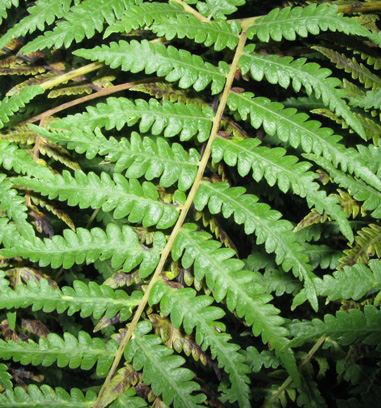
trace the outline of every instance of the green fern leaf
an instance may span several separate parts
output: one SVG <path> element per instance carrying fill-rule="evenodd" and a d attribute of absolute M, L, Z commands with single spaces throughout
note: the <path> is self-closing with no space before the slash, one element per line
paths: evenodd
<path fill-rule="evenodd" d="M 26 151 L 17 147 L 17 146 L 4 141 L 0 141 L 0 163 L 5 169 L 9 170 L 13 169 L 17 173 L 22 174 L 26 174 L 29 176 L 39 177 L 40 179 L 44 179 L 48 180 L 53 176 L 53 172 L 46 167 L 40 164 L 33 160 L 32 156 L 28 155 Z"/>
<path fill-rule="evenodd" d="M 159 3 L 153 2 L 155 3 L 144 3 L 137 5 L 133 5 L 126 9 L 121 18 L 113 24 L 108 27 L 105 32 L 104 37 L 105 38 L 114 33 L 129 33 L 133 30 L 149 27 L 154 23 L 159 24 L 168 20 L 168 18 L 181 14 L 188 14 L 181 5 L 179 5 L 173 2 L 168 4 Z"/>
<path fill-rule="evenodd" d="M 244 74 L 250 71 L 253 78 L 257 81 L 262 81 L 264 77 L 272 84 L 278 84 L 284 88 L 288 88 L 291 84 L 295 91 L 299 92 L 303 85 L 308 95 L 315 94 L 316 98 L 321 98 L 324 104 L 340 116 L 357 132 L 359 136 L 366 140 L 365 134 L 360 122 L 354 118 L 352 113 L 345 102 L 342 98 L 342 91 L 338 89 L 341 83 L 337 78 L 330 77 L 331 71 L 325 68 L 321 68 L 317 63 L 307 63 L 305 58 L 295 59 L 288 57 L 282 57 L 275 55 L 265 55 L 253 53 L 255 45 L 247 45 L 239 62 L 239 66 Z"/>
<path fill-rule="evenodd" d="M 346 73 L 350 73 L 353 79 L 358 79 L 360 83 L 364 85 L 365 88 L 371 88 L 374 90 L 381 86 L 381 79 L 373 73 L 367 68 L 363 64 L 359 64 L 355 58 L 350 59 L 343 54 L 325 47 L 316 46 L 312 48 L 318 51 L 327 57 L 330 61 L 334 63 L 338 69 L 344 69 Z"/>
<path fill-rule="evenodd" d="M 312 245 L 308 243 L 303 243 L 302 245 L 304 248 L 304 252 L 308 257 L 313 270 L 316 270 L 317 268 L 326 269 L 336 269 L 339 264 L 339 259 L 343 256 L 343 252 L 332 248 L 325 245 Z M 316 277 L 313 281 L 315 282 Z"/>
<path fill-rule="evenodd" d="M 211 236 L 204 232 L 196 232 L 197 226 L 193 224 L 185 224 L 179 233 L 173 245 L 172 256 L 174 260 L 182 258 L 182 264 L 184 268 L 190 268 L 194 263 L 194 274 L 197 279 L 202 280 L 205 276 L 207 285 L 213 292 L 215 300 L 219 302 L 226 298 L 227 306 L 230 311 L 236 311 L 239 317 L 243 317 L 248 325 L 252 327 L 253 333 L 257 336 L 261 335 L 263 343 L 267 343 L 279 353 L 280 349 L 288 343 L 288 332 L 283 326 L 284 321 L 279 315 L 279 310 L 269 303 L 273 297 L 264 293 L 262 288 L 253 282 L 254 275 L 247 271 L 243 271 L 243 262 L 237 259 L 231 259 L 235 252 L 229 248 L 221 249 L 219 242 L 210 240 Z M 293 354 L 278 354 L 295 381 L 299 381 Z"/>
<path fill-rule="evenodd" d="M 237 224 L 244 224 L 245 228 L 245 233 L 249 235 L 255 232 L 257 239 L 257 244 L 265 244 L 267 253 L 276 252 L 276 264 L 282 264 L 283 269 L 287 272 L 291 269 L 296 277 L 305 281 L 305 285 L 309 288 L 310 293 L 315 292 L 311 283 L 314 276 L 311 265 L 308 264 L 308 259 L 305 255 L 303 248 L 296 241 L 296 237 L 292 232 L 293 227 L 291 223 L 285 220 L 280 220 L 281 214 L 277 211 L 272 210 L 267 204 L 261 203 L 257 203 L 258 199 L 256 196 L 245 194 L 245 188 L 229 188 L 228 183 L 213 183 L 203 182 L 198 189 L 195 199 L 195 206 L 197 210 L 202 211 L 207 204 L 210 212 L 214 214 L 222 213 L 225 218 L 227 218 L 234 214 L 234 219 Z"/>
<path fill-rule="evenodd" d="M 26 54 L 34 51 L 54 47 L 58 48 L 62 46 L 69 47 L 73 41 L 80 42 L 85 38 L 91 38 L 97 33 L 103 30 L 105 20 L 109 25 L 122 16 L 124 10 L 136 2 L 132 0 L 85 0 L 80 3 L 70 8 L 70 11 L 66 10 L 60 17 L 65 17 L 65 21 L 58 22 L 53 31 L 46 31 L 45 33 L 29 43 L 20 50 Z M 91 15 L 91 20 L 87 17 Z"/>
<path fill-rule="evenodd" d="M 49 181 L 23 177 L 17 178 L 17 183 L 32 189 L 51 199 L 58 197 L 60 201 L 67 201 L 70 206 L 79 205 L 80 208 L 101 208 L 106 212 L 114 210 L 113 218 L 118 219 L 128 217 L 129 222 L 134 223 L 142 222 L 143 226 L 148 227 L 155 225 L 160 229 L 172 227 L 178 218 L 179 208 L 159 201 L 159 194 L 154 184 L 147 182 L 141 184 L 135 179 L 128 180 L 119 174 L 113 174 L 113 181 L 108 173 L 102 172 L 100 177 L 93 172 L 86 174 L 78 170 L 73 177 L 68 171 L 64 170 L 62 176 L 58 173 Z"/>
<path fill-rule="evenodd" d="M 17 285 L 15 291 L 9 287 L 9 281 L 4 278 L 4 273 L 2 272 L 0 278 L 0 289 L 1 295 L 0 306 L 5 309 L 20 308 L 25 308 L 32 306 L 33 311 L 42 310 L 47 313 L 57 310 L 58 314 L 67 311 L 68 315 L 72 315 L 79 311 L 82 318 L 93 315 L 94 319 L 100 319 L 104 313 L 106 317 L 112 318 L 120 311 L 122 322 L 130 317 L 133 309 L 140 303 L 142 295 L 141 292 L 135 291 L 130 297 L 123 290 L 114 290 L 108 286 L 100 286 L 94 282 L 90 282 L 88 285 L 81 281 L 73 281 L 73 287 L 66 286 L 61 289 L 52 287 L 46 279 L 41 279 L 38 283 L 32 280 L 28 280 L 27 286 Z"/>
<path fill-rule="evenodd" d="M 27 242 L 21 239 L 9 226 L 7 231 L 3 229 L 2 233 L 7 239 L 7 248 L 0 249 L 0 255 L 8 257 L 22 256 L 29 259 L 33 262 L 39 261 L 40 267 L 49 265 L 53 268 L 62 267 L 66 269 L 71 268 L 73 264 L 90 263 L 94 262 L 98 259 L 103 260 L 111 258 L 111 264 L 114 269 L 122 266 L 127 273 L 140 264 L 140 275 L 145 278 L 154 270 L 159 260 L 160 254 L 157 249 L 145 250 L 139 243 L 136 233 L 130 227 L 124 226 L 121 230 L 116 224 L 107 224 L 106 232 L 97 227 L 90 230 L 78 228 L 76 233 L 70 230 L 64 230 L 63 236 L 54 235 L 52 240 L 35 238 L 33 242 Z"/>
<path fill-rule="evenodd" d="M 276 134 L 281 141 L 289 143 L 292 147 L 297 148 L 300 146 L 304 152 L 309 153 L 313 152 L 317 155 L 322 155 L 329 160 L 333 162 L 335 166 L 341 165 L 343 171 L 354 172 L 356 176 L 360 178 L 377 189 L 381 190 L 381 180 L 373 174 L 368 167 L 364 165 L 356 150 L 350 148 L 346 148 L 339 142 L 343 137 L 334 134 L 330 128 L 322 128 L 320 122 L 310 120 L 306 114 L 298 112 L 293 108 L 284 109 L 283 105 L 277 102 L 271 102 L 269 99 L 261 97 L 255 97 L 250 93 L 230 93 L 228 100 L 228 106 L 233 112 L 238 111 L 243 120 L 246 120 L 248 116 L 253 127 L 258 130 L 262 125 L 267 134 L 273 135 Z"/>
<path fill-rule="evenodd" d="M 71 0 L 38 0 L 33 7 L 28 8 L 29 15 L 24 18 L 17 24 L 3 35 L 0 40 L 0 49 L 6 46 L 11 40 L 25 35 L 28 33 L 32 33 L 37 29 L 44 30 L 46 24 L 50 25 L 58 18 L 62 18 L 69 10 L 71 4 Z"/>
<path fill-rule="evenodd" d="M 342 270 L 334 272 L 333 275 L 324 275 L 322 279 L 316 279 L 315 284 L 319 296 L 327 297 L 331 302 L 340 299 L 352 299 L 357 301 L 364 297 L 367 294 L 371 294 L 381 290 L 381 262 L 378 260 L 371 260 L 369 263 L 369 268 L 364 265 L 356 264 L 351 267 L 347 266 Z"/>
<path fill-rule="evenodd" d="M 28 240 L 32 240 L 35 235 L 33 228 L 27 221 L 27 213 L 28 209 L 25 204 L 25 201 L 22 197 L 18 196 L 16 191 L 12 188 L 12 184 L 9 180 L 5 180 L 6 176 L 0 173 L 0 203 L 1 209 L 7 212 L 8 217 L 15 221 L 18 230 L 23 237 Z"/>
<path fill-rule="evenodd" d="M 267 42 L 271 39 L 276 41 L 280 41 L 284 38 L 291 41 L 295 40 L 297 35 L 302 37 L 306 37 L 310 34 L 317 35 L 322 31 L 335 31 L 366 37 L 370 35 L 369 31 L 359 23 L 347 17 L 343 17 L 337 13 L 338 9 L 336 5 L 330 5 L 323 3 L 318 6 L 315 4 L 311 4 L 304 8 L 300 7 L 290 8 L 292 7 L 286 7 L 282 9 L 274 9 L 267 15 L 256 20 L 253 26 L 248 29 L 248 38 L 252 39 L 255 35 L 260 41 Z"/>
<path fill-rule="evenodd" d="M 228 140 L 221 137 L 217 137 L 212 146 L 212 155 L 214 163 L 223 160 L 230 166 L 237 166 L 238 171 L 241 176 L 246 176 L 252 169 L 253 173 L 252 176 L 258 182 L 264 177 L 271 187 L 277 182 L 279 188 L 282 192 L 286 192 L 291 188 L 294 193 L 302 197 L 306 197 L 307 203 L 310 207 L 314 205 L 319 213 L 324 211 L 337 221 L 343 234 L 346 236 L 349 241 L 353 241 L 353 233 L 348 222 L 345 212 L 340 207 L 336 198 L 331 196 L 327 197 L 326 192 L 319 190 L 318 184 L 313 181 L 316 177 L 313 173 L 308 171 L 310 164 L 306 162 L 298 162 L 296 156 L 289 156 L 285 155 L 286 151 L 282 148 L 270 148 L 262 146 L 258 147 L 261 142 L 257 139 L 248 139 L 240 141 Z"/>
<path fill-rule="evenodd" d="M 97 127 L 94 133 L 86 130 L 75 129 L 71 132 L 61 132 L 51 133 L 40 127 L 33 127 L 42 135 L 50 140 L 62 144 L 66 143 L 69 149 L 74 149 L 78 153 L 85 153 L 88 159 L 94 158 L 96 154 L 106 155 L 106 161 L 115 162 L 114 172 L 122 172 L 126 169 L 126 178 L 139 178 L 143 176 L 149 180 L 160 177 L 160 185 L 167 188 L 177 182 L 180 190 L 184 191 L 191 187 L 197 173 L 200 156 L 196 149 L 191 148 L 187 153 L 179 143 L 170 144 L 162 137 L 155 140 L 151 137 L 142 138 L 136 131 L 131 133 L 130 141 L 124 138 L 117 140 L 113 137 L 105 138 Z"/>
<path fill-rule="evenodd" d="M 362 207 L 367 210 L 373 211 L 371 215 L 375 218 L 381 218 L 381 193 L 359 180 L 357 180 L 339 170 L 324 158 L 313 155 L 304 155 L 309 159 L 315 162 L 320 166 L 325 169 L 339 186 L 348 190 L 350 195 L 357 200 L 363 202 Z"/>
<path fill-rule="evenodd" d="M 179 81 L 178 86 L 185 89 L 193 86 L 196 91 L 200 91 L 204 89 L 211 83 L 212 94 L 217 94 L 221 92 L 225 84 L 226 76 L 229 71 L 228 65 L 224 62 L 220 62 L 220 67 L 218 68 L 208 62 L 204 62 L 200 56 L 191 54 L 185 50 L 179 50 L 172 46 L 167 47 L 160 43 L 153 44 L 146 40 L 140 42 L 133 40 L 129 43 L 122 40 L 119 43 L 113 42 L 108 46 L 104 45 L 93 49 L 81 49 L 73 52 L 76 55 L 94 61 L 104 62 L 113 69 L 121 67 L 122 71 L 130 71 L 134 73 L 145 71 L 146 75 L 156 72 L 158 76 L 165 76 L 165 79 L 169 82 Z"/>
<path fill-rule="evenodd" d="M 363 96 L 354 97 L 350 98 L 350 102 L 352 106 L 360 107 L 366 110 L 374 109 L 381 110 L 381 89 L 377 89 L 376 91 L 367 91 L 365 95 Z"/>
<path fill-rule="evenodd" d="M 373 173 L 377 175 L 378 178 L 381 178 L 381 149 L 371 144 L 367 145 L 368 146 L 358 145 L 357 148 L 358 150 L 361 158 L 372 171 Z"/>
<path fill-rule="evenodd" d="M 141 398 L 136 396 L 136 393 L 134 389 L 130 388 L 129 389 L 125 391 L 108 407 L 113 408 L 147 408 L 148 406 L 145 400 Z"/>
<path fill-rule="evenodd" d="M 22 108 L 28 103 L 35 97 L 45 92 L 44 88 L 38 85 L 34 85 L 23 89 L 20 93 L 15 95 L 11 97 L 6 97 L 1 101 L 0 106 L 0 128 L 4 127 L 5 123 L 9 122 L 11 116 L 12 116 Z"/>
<path fill-rule="evenodd" d="M 295 338 L 289 343 L 289 347 L 298 347 L 308 342 L 324 337 L 328 336 L 342 345 L 346 345 L 361 342 L 367 345 L 379 345 L 381 336 L 381 311 L 375 307 L 370 305 L 364 305 L 364 311 L 356 309 L 351 309 L 347 311 L 338 311 L 335 316 L 329 314 L 325 314 L 324 321 L 315 318 L 311 322 L 295 323 L 294 327 L 291 326 L 291 331 L 295 333 Z"/>
<path fill-rule="evenodd" d="M 4 364 L 0 364 L 0 385 L 5 389 L 11 389 L 12 387 L 12 381 L 11 383 L 12 376 L 8 371 L 8 367 Z"/>
<path fill-rule="evenodd" d="M 96 371 L 98 375 L 105 376 L 110 368 L 118 346 L 117 341 L 111 340 L 106 344 L 101 338 L 92 338 L 85 332 L 79 332 L 78 338 L 69 333 L 64 333 L 63 338 L 54 333 L 48 334 L 47 338 L 40 337 L 38 344 L 32 341 L 25 342 L 20 340 L 16 341 L 10 340 L 8 341 L 0 340 L 0 355 L 2 359 L 7 360 L 11 359 L 24 365 L 30 364 L 35 365 L 49 366 L 55 363 L 60 367 L 68 367 L 74 369 L 79 367 L 84 370 L 89 370 L 97 363 Z"/>
<path fill-rule="evenodd" d="M 124 354 L 125 358 L 128 362 L 133 361 L 133 365 L 136 371 L 143 369 L 143 381 L 148 385 L 150 385 L 155 395 L 162 395 L 163 402 L 168 405 L 173 403 L 174 407 L 181 407 L 188 408 L 198 407 L 205 399 L 204 394 L 193 394 L 194 391 L 198 391 L 201 387 L 192 380 L 195 375 L 189 370 L 182 367 L 185 361 L 182 357 L 174 355 L 172 350 L 162 345 L 161 339 L 155 335 L 148 335 L 152 328 L 151 323 L 147 322 L 142 322 L 137 325 L 133 335 L 126 348 Z"/>
<path fill-rule="evenodd" d="M 259 353 L 255 347 L 251 346 L 242 352 L 246 358 L 247 364 L 249 364 L 251 368 L 254 373 L 259 373 L 263 367 L 268 368 L 277 368 L 281 365 L 278 357 L 272 352 L 268 350 L 263 350 Z"/>
<path fill-rule="evenodd" d="M 135 103 L 125 98 L 108 98 L 106 103 L 99 104 L 95 107 L 87 107 L 87 113 L 72 115 L 52 123 L 50 127 L 54 129 L 67 129 L 88 127 L 92 130 L 96 127 L 104 127 L 108 130 L 114 128 L 121 129 L 124 125 L 132 126 L 140 120 L 139 128 L 141 132 L 146 132 L 151 131 L 155 136 L 163 133 L 165 137 L 172 137 L 180 134 L 180 141 L 188 140 L 196 135 L 200 143 L 208 139 L 211 127 L 214 113 L 210 107 L 203 111 L 194 104 L 186 105 L 179 103 L 173 103 L 166 101 L 161 104 L 155 99 L 151 99 L 147 102 L 143 100 L 136 100 Z M 34 126 L 33 130 L 38 130 Z"/>
<path fill-rule="evenodd" d="M 178 330 L 182 324 L 186 333 L 191 334 L 195 328 L 196 330 L 195 336 L 197 344 L 202 345 L 202 349 L 210 348 L 213 359 L 217 358 L 220 367 L 223 367 L 230 376 L 230 380 L 240 407 L 249 407 L 249 379 L 247 376 L 249 369 L 244 362 L 244 357 L 238 353 L 240 347 L 228 341 L 232 338 L 227 334 L 218 332 L 215 327 L 218 327 L 220 323 L 216 321 L 225 314 L 222 309 L 210 306 L 214 298 L 207 296 L 196 296 L 196 291 L 190 288 L 176 290 L 167 285 L 161 280 L 156 283 L 150 295 L 149 301 L 151 305 L 160 303 L 161 312 L 166 316 L 170 315 L 172 323 Z M 236 402 L 232 400 L 228 402 Z"/>
<path fill-rule="evenodd" d="M 192 15 L 185 15 L 179 14 L 174 17 L 170 17 L 166 20 L 159 23 L 155 22 L 151 27 L 151 29 L 158 37 L 164 37 L 168 40 L 171 40 L 176 37 L 179 38 L 188 38 L 193 40 L 197 43 L 201 43 L 208 47 L 212 45 L 216 51 L 220 51 L 226 48 L 235 49 L 238 43 L 238 39 L 241 29 L 239 23 L 235 21 L 231 23 L 223 22 L 212 22 L 206 23 L 200 22 L 197 18 Z"/>
<path fill-rule="evenodd" d="M 74 388 L 70 390 L 70 394 L 62 388 L 53 389 L 47 385 L 42 385 L 40 389 L 36 385 L 32 384 L 25 389 L 22 387 L 17 387 L 14 389 L 10 389 L 0 395 L 0 408 L 19 408 L 29 406 L 49 407 L 60 406 L 80 408 L 90 408 L 94 403 L 96 399 L 96 393 L 93 391 L 88 391 L 85 396 L 81 390 Z"/>
<path fill-rule="evenodd" d="M 241 5 L 245 4 L 245 0 L 205 0 L 205 3 L 201 2 L 197 2 L 197 8 L 201 14 L 209 18 L 212 18 L 216 20 L 225 20 L 227 15 L 229 15 L 237 11 L 237 6 L 241 6 Z"/>
<path fill-rule="evenodd" d="M 0 3 L 0 25 L 2 22 L 2 20 L 7 18 L 8 13 L 8 9 L 9 9 L 12 7 L 18 7 L 19 5 L 19 0 L 2 0 Z"/>

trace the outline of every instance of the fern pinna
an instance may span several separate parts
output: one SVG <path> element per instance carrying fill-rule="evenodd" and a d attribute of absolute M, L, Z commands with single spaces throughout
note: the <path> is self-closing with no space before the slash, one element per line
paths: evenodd
<path fill-rule="evenodd" d="M 352 2 L 276 1 L 269 5 L 243 0 L 49 0 L 28 1 L 0 0 L 2 26 L 0 66 L 2 77 L 0 112 L 0 313 L 0 407 L 42 406 L 111 407 L 334 407 L 378 406 L 381 389 L 379 384 L 381 277 L 381 156 L 378 149 L 380 130 L 380 37 L 378 18 L 380 2 Z"/>

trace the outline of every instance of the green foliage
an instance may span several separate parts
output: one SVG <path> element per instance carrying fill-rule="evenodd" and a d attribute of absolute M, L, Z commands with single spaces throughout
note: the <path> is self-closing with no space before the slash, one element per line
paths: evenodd
<path fill-rule="evenodd" d="M 379 389 L 381 274 L 381 154 L 379 149 L 380 113 L 379 2 L 341 2 L 295 1 L 255 2 L 240 0 L 40 0 L 30 1 L 0 0 L 1 44 L 0 157 L 0 407 L 55 406 L 104 408 L 141 407 L 272 407 L 377 406 Z"/>

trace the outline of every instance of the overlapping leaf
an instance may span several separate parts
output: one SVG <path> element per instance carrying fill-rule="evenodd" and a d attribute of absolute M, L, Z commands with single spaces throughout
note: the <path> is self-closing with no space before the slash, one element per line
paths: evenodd
<path fill-rule="evenodd" d="M 301 147 L 304 152 L 323 156 L 330 161 L 336 166 L 340 165 L 344 171 L 354 172 L 358 178 L 360 178 L 375 188 L 381 191 L 381 182 L 364 163 L 357 151 L 352 148 L 347 148 L 339 142 L 343 137 L 333 134 L 332 130 L 328 128 L 321 128 L 321 122 L 310 120 L 307 114 L 298 112 L 292 108 L 285 109 L 281 103 L 277 102 L 271 102 L 268 98 L 256 97 L 250 93 L 230 93 L 228 100 L 228 106 L 233 111 L 238 111 L 243 120 L 250 116 L 250 121 L 255 130 L 262 126 L 266 132 L 271 135 L 277 135 L 281 141 L 289 143 L 292 147 L 296 148 Z"/>
<path fill-rule="evenodd" d="M 309 264 L 303 248 L 300 244 L 296 242 L 296 236 L 292 233 L 293 227 L 291 223 L 285 220 L 280 220 L 282 215 L 277 211 L 271 209 L 267 204 L 261 203 L 257 203 L 258 199 L 255 195 L 244 194 L 246 189 L 238 187 L 229 188 L 228 183 L 213 183 L 203 182 L 198 189 L 195 199 L 195 206 L 197 210 L 202 211 L 207 204 L 212 214 L 222 213 L 225 218 L 229 218 L 233 214 L 234 220 L 237 224 L 244 224 L 246 234 L 252 234 L 254 231 L 257 238 L 257 244 L 265 244 L 267 253 L 275 252 L 277 264 L 282 264 L 283 269 L 287 272 L 292 269 L 294 275 L 303 281 L 310 296 L 310 300 L 315 308 L 317 305 L 314 299 L 314 294 L 315 290 L 312 282 L 314 275 L 311 265 Z"/>
<path fill-rule="evenodd" d="M 131 223 L 141 223 L 146 227 L 156 225 L 159 229 L 168 228 L 176 222 L 179 211 L 177 207 L 159 201 L 159 194 L 154 184 L 147 182 L 140 184 L 137 179 L 128 180 L 120 174 L 115 173 L 112 180 L 108 173 L 103 172 L 100 176 L 92 172 L 86 174 L 79 170 L 75 172 L 74 178 L 69 171 L 64 170 L 62 175 L 58 174 L 48 181 L 35 178 L 19 177 L 16 182 L 52 199 L 58 197 L 60 201 L 67 201 L 70 206 L 79 205 L 80 208 L 101 208 L 106 212 L 114 210 L 113 216 L 118 219 L 127 217 Z"/>
<path fill-rule="evenodd" d="M 197 2 L 197 8 L 200 12 L 200 13 L 209 18 L 213 17 L 216 20 L 225 20 L 227 15 L 229 15 L 237 11 L 237 6 L 241 6 L 241 5 L 245 4 L 245 0 L 205 0 L 205 2 Z"/>
<path fill-rule="evenodd" d="M 48 334 L 47 338 L 41 337 L 37 343 L 31 340 L 27 342 L 10 340 L 8 341 L 0 340 L 0 355 L 2 359 L 7 360 L 11 359 L 23 365 L 31 364 L 36 365 L 49 366 L 56 363 L 58 367 L 67 367 L 74 369 L 79 367 L 84 370 L 89 370 L 97 364 L 96 370 L 98 375 L 105 376 L 110 368 L 118 346 L 117 341 L 111 340 L 106 344 L 101 338 L 92 338 L 85 332 L 79 332 L 78 338 L 69 333 L 64 333 L 63 338 L 54 333 Z"/>
<path fill-rule="evenodd" d="M 297 35 L 302 37 L 306 37 L 310 34 L 316 35 L 323 31 L 342 32 L 346 34 L 351 34 L 368 37 L 371 33 L 358 22 L 352 19 L 342 16 L 337 13 L 338 9 L 336 5 L 331 5 L 324 3 L 318 6 L 315 4 L 311 4 L 305 7 L 286 7 L 282 9 L 277 8 L 272 10 L 269 14 L 256 20 L 253 25 L 248 29 L 248 38 L 252 39 L 255 35 L 261 41 L 268 42 L 270 38 L 276 41 L 280 41 L 284 38 L 291 41 L 295 40 Z"/>
<path fill-rule="evenodd" d="M 177 355 L 173 355 L 173 350 L 162 345 L 161 339 L 157 336 L 148 334 L 152 328 L 150 322 L 142 322 L 137 325 L 132 338 L 129 342 L 125 350 L 124 354 L 126 361 L 133 361 L 134 370 L 143 370 L 143 381 L 148 385 L 150 385 L 155 395 L 161 395 L 165 404 L 169 405 L 173 403 L 174 407 L 178 407 L 191 408 L 200 407 L 205 398 L 203 394 L 195 394 L 200 388 L 199 384 L 193 381 L 194 373 L 188 369 L 182 367 L 185 361 L 183 357 Z"/>
<path fill-rule="evenodd" d="M 73 287 L 65 286 L 61 289 L 52 287 L 46 279 L 41 279 L 38 283 L 29 279 L 26 286 L 20 285 L 16 286 L 15 290 L 9 287 L 9 281 L 4 278 L 4 273 L 1 273 L 0 282 L 1 299 L 0 300 L 0 307 L 4 309 L 21 308 L 25 308 L 31 306 L 33 311 L 42 310 L 47 313 L 51 312 L 54 310 L 61 314 L 67 311 L 68 315 L 72 315 L 79 311 L 82 318 L 93 315 L 94 319 L 99 319 L 104 315 L 109 318 L 114 317 L 119 311 L 121 314 L 121 319 L 124 320 L 131 316 L 132 310 L 140 303 L 142 295 L 141 292 L 135 291 L 130 297 L 123 290 L 115 290 L 108 286 L 100 285 L 94 282 L 87 284 L 81 281 L 73 281 Z"/>
<path fill-rule="evenodd" d="M 331 71 L 326 68 L 322 68 L 316 63 L 307 62 L 306 58 L 294 59 L 291 57 L 282 57 L 275 55 L 265 55 L 254 53 L 254 45 L 248 45 L 239 61 L 239 66 L 244 74 L 250 72 L 253 78 L 257 81 L 262 81 L 264 77 L 272 84 L 278 84 L 284 88 L 292 87 L 298 93 L 303 86 L 308 95 L 315 94 L 316 98 L 321 98 L 324 104 L 344 119 L 350 127 L 357 132 L 359 136 L 366 140 L 365 134 L 361 124 L 353 115 L 342 97 L 342 91 L 339 90 L 340 84 L 340 80 L 331 76 Z"/>
<path fill-rule="evenodd" d="M 249 368 L 244 362 L 245 358 L 242 354 L 238 353 L 240 347 L 230 342 L 231 337 L 227 334 L 218 332 L 215 327 L 219 326 L 217 319 L 221 318 L 224 314 L 223 310 L 216 307 L 210 306 L 214 299 L 209 296 L 196 296 L 196 291 L 190 288 L 180 289 L 176 290 L 167 285 L 161 280 L 156 283 L 151 293 L 149 301 L 151 305 L 160 303 L 160 311 L 166 316 L 170 315 L 172 324 L 178 329 L 183 326 L 187 334 L 191 334 L 195 330 L 195 334 L 196 342 L 201 345 L 203 350 L 210 347 L 211 353 L 213 359 L 217 358 L 219 364 L 230 376 L 231 383 L 240 406 L 245 407 L 250 405 L 249 400 L 249 379 L 247 375 Z"/>
<path fill-rule="evenodd" d="M 212 146 L 212 156 L 214 161 L 219 163 L 222 159 L 230 166 L 237 166 L 238 171 L 241 176 L 246 176 L 252 169 L 252 176 L 257 182 L 264 177 L 269 185 L 272 186 L 277 183 L 278 187 L 283 192 L 287 192 L 290 188 L 296 194 L 302 197 L 306 197 L 309 206 L 315 206 L 318 212 L 322 213 L 324 211 L 337 221 L 343 234 L 347 237 L 349 241 L 353 241 L 353 233 L 348 222 L 345 212 L 340 207 L 336 198 L 331 196 L 327 196 L 325 192 L 319 189 L 318 184 L 313 181 L 317 176 L 307 170 L 310 168 L 310 163 L 304 162 L 299 162 L 296 156 L 287 156 L 286 151 L 282 148 L 270 148 L 263 146 L 258 146 L 261 142 L 257 139 L 248 139 L 240 141 L 230 140 L 221 137 L 217 137 Z"/>
<path fill-rule="evenodd" d="M 33 33 L 36 29 L 43 30 L 46 24 L 51 24 L 58 18 L 62 18 L 68 11 L 71 4 L 71 0 L 37 0 L 34 5 L 27 10 L 29 15 L 25 17 L 17 24 L 6 32 L 0 39 L 0 49 L 6 46 L 12 39 L 21 37 L 28 33 Z M 12 0 L 13 5 L 18 5 L 18 1 Z M 7 0 L 7 7 L 12 1 Z"/>
<path fill-rule="evenodd" d="M 211 83 L 212 94 L 216 94 L 222 91 L 229 68 L 225 62 L 220 62 L 219 68 L 203 60 L 199 55 L 192 54 L 185 50 L 179 50 L 172 46 L 167 47 L 160 43 L 153 44 L 146 40 L 140 42 L 133 40 L 129 43 L 122 40 L 117 43 L 113 42 L 109 45 L 98 46 L 93 49 L 81 49 L 74 52 L 75 55 L 94 61 L 104 62 L 113 69 L 121 67 L 122 71 L 130 71 L 134 73 L 143 71 L 147 74 L 157 73 L 158 76 L 165 76 L 166 81 L 173 82 L 178 81 L 178 86 L 185 89 L 192 87 L 197 91 L 203 90 Z"/>
<path fill-rule="evenodd" d="M 64 229 L 63 236 L 56 235 L 51 239 L 44 239 L 36 238 L 31 242 L 20 239 L 12 228 L 1 231 L 7 238 L 7 248 L 0 249 L 0 255 L 7 257 L 21 256 L 29 259 L 33 262 L 39 262 L 40 266 L 51 265 L 52 268 L 71 268 L 73 264 L 90 263 L 100 260 L 111 259 L 112 268 L 123 268 L 127 273 L 140 264 L 140 276 L 148 276 L 155 268 L 159 260 L 160 254 L 158 249 L 144 249 L 140 244 L 137 236 L 132 228 L 125 226 L 121 229 L 116 225 L 111 223 L 107 225 L 106 232 L 98 228 L 90 229 L 78 228 L 76 232 Z"/>
<path fill-rule="evenodd" d="M 281 348 L 288 343 L 288 331 L 283 327 L 284 319 L 279 316 L 279 310 L 269 303 L 273 299 L 270 295 L 263 293 L 263 288 L 254 282 L 254 273 L 242 270 L 244 265 L 242 261 L 232 258 L 234 251 L 227 248 L 221 249 L 219 242 L 210 240 L 211 236 L 204 232 L 198 232 L 195 224 L 185 224 L 176 238 L 172 251 L 172 256 L 174 260 L 180 259 L 184 268 L 190 268 L 193 264 L 195 277 L 200 280 L 205 277 L 207 286 L 213 291 L 214 299 L 219 302 L 225 299 L 229 310 L 235 311 L 240 318 L 244 318 L 246 323 L 252 327 L 253 333 L 257 336 L 261 335 L 263 343 L 267 343 L 279 353 Z M 295 381 L 299 381 L 293 354 L 278 354 Z"/>

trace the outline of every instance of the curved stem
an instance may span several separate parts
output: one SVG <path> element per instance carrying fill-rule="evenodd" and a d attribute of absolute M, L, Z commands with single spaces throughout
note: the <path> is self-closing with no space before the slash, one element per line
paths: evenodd
<path fill-rule="evenodd" d="M 98 408 L 103 407 L 102 403 L 102 399 L 107 387 L 115 372 L 123 355 L 124 351 L 147 304 L 150 293 L 154 285 L 157 281 L 169 256 L 176 238 L 183 225 L 188 212 L 191 206 L 202 179 L 211 154 L 211 147 L 214 140 L 217 136 L 223 114 L 238 65 L 239 58 L 241 57 L 246 40 L 246 27 L 244 25 L 230 70 L 227 76 L 226 82 L 216 114 L 213 120 L 213 124 L 211 132 L 200 163 L 196 177 L 188 196 L 166 245 L 162 252 L 160 260 L 142 298 L 126 333 L 122 339 L 111 368 L 93 407 Z"/>

